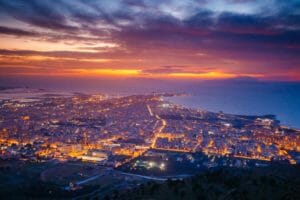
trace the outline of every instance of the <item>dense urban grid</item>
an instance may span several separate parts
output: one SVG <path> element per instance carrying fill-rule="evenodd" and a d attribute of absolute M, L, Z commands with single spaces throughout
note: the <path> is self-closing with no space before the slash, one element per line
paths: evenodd
<path fill-rule="evenodd" d="M 71 96 L 47 95 L 33 99 L 5 99 L 0 102 L 0 160 L 5 161 L 21 161 L 35 163 L 45 163 L 84 162 L 93 163 L 104 168 L 101 176 L 107 176 L 111 174 L 133 175 L 139 178 L 146 178 L 158 180 L 163 180 L 170 175 L 179 177 L 201 169 L 223 166 L 245 168 L 252 166 L 261 167 L 274 163 L 299 164 L 300 142 L 300 131 L 282 126 L 273 115 L 257 116 L 247 116 L 226 114 L 222 112 L 216 113 L 198 109 L 192 109 L 171 103 L 169 99 L 181 94 L 165 94 L 134 95 L 130 96 L 112 97 L 102 94 L 94 95 L 76 94 Z M 65 187 L 66 190 L 76 190 L 80 185 L 100 177 L 99 171 L 88 172 L 83 176 L 84 170 L 79 174 L 88 179 L 81 182 L 76 178 Z M 51 178 L 51 169 L 41 175 L 45 181 Z M 61 172 L 67 170 L 60 167 Z"/>
<path fill-rule="evenodd" d="M 149 149 L 154 149 L 187 152 L 202 152 L 208 155 L 216 155 L 240 158 L 270 161 L 272 160 L 287 161 L 296 165 L 296 158 L 292 156 L 294 152 L 300 152 L 300 136 L 298 131 L 281 126 L 274 116 L 241 116 L 225 114 L 221 112 L 215 113 L 182 107 L 163 100 L 163 95 L 140 95 L 107 99 L 104 95 L 78 95 L 71 97 L 46 97 L 38 101 L 26 102 L 7 100 L 1 101 L 1 122 L 1 158 L 3 159 L 15 157 L 25 159 L 39 160 L 44 159 L 56 159 L 60 160 L 75 159 L 103 161 L 103 164 L 117 166 L 133 158 L 141 155 Z M 119 161 L 121 155 L 125 157 L 124 161 Z"/>

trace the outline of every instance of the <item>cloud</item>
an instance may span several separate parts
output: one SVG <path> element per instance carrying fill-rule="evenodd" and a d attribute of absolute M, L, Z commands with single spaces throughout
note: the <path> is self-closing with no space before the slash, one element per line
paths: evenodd
<path fill-rule="evenodd" d="M 167 74 L 179 72 L 183 72 L 185 70 L 181 68 L 183 68 L 186 66 L 162 66 L 157 68 L 151 69 L 146 69 L 142 70 L 142 73 L 147 74 Z"/>
<path fill-rule="evenodd" d="M 16 28 L 12 28 L 1 26 L 0 27 L 0 34 L 12 35 L 19 36 L 26 36 L 35 37 L 39 35 L 38 33 L 29 31 Z"/>
<path fill-rule="evenodd" d="M 157 74 L 164 75 L 178 73 L 194 73 L 198 74 L 210 72 L 216 70 L 216 68 L 208 67 L 192 67 L 194 70 L 192 70 L 191 71 L 191 66 L 179 66 L 173 65 L 175 66 L 162 66 L 154 68 L 148 69 L 146 69 L 142 70 L 142 73 L 147 74 Z M 196 71 L 195 69 L 196 68 Z"/>
<path fill-rule="evenodd" d="M 103 0 L 99 1 L 91 0 L 76 0 L 72 1 L 64 0 L 55 1 L 47 0 L 43 1 L 35 0 L 0 0 L 0 13 L 4 17 L 0 19 L 0 34 L 4 36 L 15 36 L 19 39 L 24 37 L 24 41 L 45 42 L 56 44 L 61 42 L 67 49 L 58 51 L 41 51 L 37 49 L 26 49 L 13 51 L 0 45 L 0 56 L 30 56 L 35 55 L 59 58 L 123 60 L 123 65 L 135 67 L 146 66 L 142 71 L 146 73 L 199 72 L 205 71 L 205 67 L 219 68 L 225 71 L 257 71 L 266 73 L 270 71 L 281 72 L 285 69 L 292 70 L 300 67 L 299 55 L 300 51 L 300 2 L 296 0 L 287 1 L 273 0 L 264 2 L 255 0 L 185 1 L 167 0 L 169 1 L 147 0 L 136 1 L 126 0 L 115 1 Z M 19 22 L 21 24 L 9 24 L 8 19 Z M 224 60 L 238 60 L 233 63 L 224 62 Z M 47 64 L 55 66 L 56 62 L 52 61 Z M 201 52 L 201 54 L 210 56 L 197 56 L 197 52 Z M 219 5 L 227 5 L 223 9 Z M 256 12 L 243 12 L 248 10 Z"/>
<path fill-rule="evenodd" d="M 78 27 L 67 24 L 67 18 L 64 14 L 59 12 L 59 10 L 54 8 L 58 5 L 52 1 L 39 1 L 35 0 L 29 1 L 24 0 L 12 1 L 2 0 L 0 2 L 1 10 L 8 15 L 16 19 L 27 23 L 36 26 L 49 29 L 69 31 L 77 31 Z"/>

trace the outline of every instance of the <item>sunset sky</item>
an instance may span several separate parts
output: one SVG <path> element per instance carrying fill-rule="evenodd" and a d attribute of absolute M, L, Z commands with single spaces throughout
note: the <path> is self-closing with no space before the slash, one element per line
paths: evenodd
<path fill-rule="evenodd" d="M 242 77 L 250 77 L 263 80 L 300 81 L 300 0 L 294 0 L 156 0 L 12 0 L 0 0 L 0 77 L 10 78 L 19 77 L 85 77 L 114 78 L 127 77 L 174 79 L 224 79 Z"/>

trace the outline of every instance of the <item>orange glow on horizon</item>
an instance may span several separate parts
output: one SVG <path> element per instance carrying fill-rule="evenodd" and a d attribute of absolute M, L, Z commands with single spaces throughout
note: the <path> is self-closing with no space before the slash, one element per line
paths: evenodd
<path fill-rule="evenodd" d="M 172 70 L 160 73 L 159 72 L 149 72 L 151 67 L 160 69 L 147 60 L 140 63 L 140 66 L 137 66 L 135 61 L 139 59 L 132 58 L 132 59 L 115 56 L 94 56 L 76 55 L 72 58 L 72 54 L 67 53 L 65 57 L 45 52 L 45 55 L 18 55 L 0 55 L 0 71 L 2 76 L 40 76 L 77 77 L 102 77 L 106 78 L 125 77 L 151 78 L 158 79 L 180 79 L 184 80 L 188 79 L 201 80 L 229 79 L 241 77 L 248 77 L 269 80 L 274 80 L 274 78 L 284 76 L 292 80 L 300 80 L 300 76 L 298 71 L 288 72 L 284 74 L 280 73 L 276 73 L 268 74 L 264 72 L 248 73 L 240 69 L 236 71 L 226 65 L 216 65 L 219 67 L 215 67 L 216 64 L 210 63 L 199 66 L 190 64 L 186 65 L 184 69 L 179 67 L 177 71 Z M 156 64 L 159 66 L 165 66 L 162 64 Z M 213 68 L 207 70 L 206 67 Z M 200 71 L 196 71 L 199 67 Z M 201 70 L 202 67 L 205 70 Z"/>
<path fill-rule="evenodd" d="M 238 76 L 234 74 L 225 73 L 221 72 L 216 72 L 212 71 L 214 72 L 197 73 L 174 73 L 168 74 L 168 77 L 175 78 L 194 78 L 199 79 L 197 78 L 204 79 L 219 79 L 234 78 Z"/>
<path fill-rule="evenodd" d="M 188 78 L 189 79 L 226 79 L 235 78 L 243 76 L 251 77 L 256 78 L 260 78 L 264 76 L 260 74 L 241 74 L 229 73 L 214 71 L 209 71 L 211 72 L 200 73 L 194 72 L 196 73 L 173 73 L 167 74 L 166 73 L 165 78 L 169 78 L 173 79 L 175 78 L 184 79 Z"/>
<path fill-rule="evenodd" d="M 46 76 L 69 77 L 103 77 L 107 78 L 120 77 L 129 77 L 127 78 L 134 77 L 143 78 L 166 79 L 197 79 L 201 80 L 228 79 L 240 77 L 245 76 L 255 78 L 264 78 L 264 75 L 260 74 L 242 74 L 230 73 L 215 71 L 211 71 L 202 73 L 194 72 L 185 72 L 163 73 L 162 74 L 156 73 L 144 73 L 143 69 L 125 68 L 79 68 L 63 69 L 61 70 L 57 69 L 53 70 L 49 69 L 45 69 L 38 66 L 28 66 L 25 71 L 16 72 L 10 73 L 2 73 L 9 76 L 11 75 L 16 76 L 20 75 L 25 76 Z M 100 60 L 97 62 L 107 62 L 104 60 Z M 3 69 L 0 65 L 0 70 Z M 36 59 L 40 59 L 38 56 Z"/>
<path fill-rule="evenodd" d="M 86 76 L 135 76 L 139 75 L 141 70 L 131 69 L 74 69 L 71 71 L 75 74 L 73 75 Z"/>

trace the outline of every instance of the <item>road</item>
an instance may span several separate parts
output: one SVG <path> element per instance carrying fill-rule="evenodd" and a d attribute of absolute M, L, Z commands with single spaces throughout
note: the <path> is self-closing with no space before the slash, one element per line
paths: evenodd
<path fill-rule="evenodd" d="M 148 104 L 147 107 L 149 113 L 152 118 L 153 114 L 153 113 L 151 108 Z"/>
<path fill-rule="evenodd" d="M 97 179 L 106 175 L 106 173 L 103 174 L 99 175 L 96 175 L 88 178 L 87 179 L 76 182 L 75 183 L 76 186 L 80 186 L 81 185 Z M 65 190 L 69 190 L 71 189 L 70 186 L 68 186 L 64 187 Z"/>
<path fill-rule="evenodd" d="M 122 172 L 124 173 L 120 173 L 123 175 L 132 176 L 140 178 L 142 178 L 150 180 L 162 181 L 166 181 L 167 179 L 168 178 L 163 178 L 148 176 L 141 175 L 129 173 Z"/>
<path fill-rule="evenodd" d="M 150 115 L 151 116 L 155 116 L 155 117 L 161 124 L 157 129 L 154 134 L 152 141 L 151 148 L 155 148 L 156 141 L 158 137 L 159 134 L 162 133 L 162 132 L 166 126 L 167 124 L 166 120 L 162 119 L 159 115 L 153 113 L 153 112 L 150 106 L 148 105 L 146 106 L 148 111 Z"/>
<path fill-rule="evenodd" d="M 151 148 L 155 148 L 156 141 L 160 133 L 162 133 L 162 132 L 166 126 L 167 124 L 166 120 L 165 120 L 161 118 L 159 117 L 161 116 L 155 115 L 156 119 L 160 120 L 161 124 L 158 128 L 156 132 L 155 131 L 153 139 L 152 141 Z"/>

